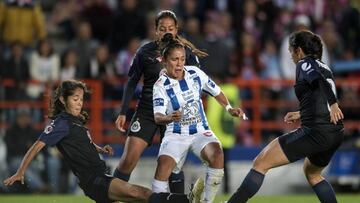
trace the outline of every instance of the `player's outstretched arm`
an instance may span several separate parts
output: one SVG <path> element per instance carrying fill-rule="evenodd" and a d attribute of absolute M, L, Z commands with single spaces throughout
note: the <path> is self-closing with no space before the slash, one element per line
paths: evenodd
<path fill-rule="evenodd" d="M 219 95 L 215 96 L 215 98 L 219 104 L 226 108 L 227 111 L 234 117 L 239 117 L 243 119 L 244 120 L 248 120 L 247 116 L 246 115 L 241 108 L 233 108 L 230 104 L 227 98 L 223 92 L 221 91 Z"/>
<path fill-rule="evenodd" d="M 5 186 L 9 186 L 13 184 L 13 183 L 17 181 L 21 181 L 22 184 L 24 184 L 24 175 L 26 170 L 30 164 L 33 159 L 46 144 L 44 142 L 40 141 L 36 141 L 27 152 L 24 157 L 22 161 L 20 166 L 17 171 L 14 175 L 4 180 L 4 184 Z"/>

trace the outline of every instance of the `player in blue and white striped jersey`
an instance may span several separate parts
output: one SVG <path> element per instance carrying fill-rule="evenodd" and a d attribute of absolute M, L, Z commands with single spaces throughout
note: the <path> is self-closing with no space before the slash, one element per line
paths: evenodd
<path fill-rule="evenodd" d="M 223 175 L 223 152 L 219 141 L 209 127 L 202 102 L 201 95 L 203 91 L 214 97 L 234 117 L 246 116 L 240 108 L 232 108 L 228 100 L 219 87 L 201 70 L 195 66 L 184 66 L 185 62 L 185 50 L 183 45 L 175 39 L 170 39 L 162 53 L 164 62 L 167 70 L 160 77 L 155 84 L 153 90 L 153 99 L 154 119 L 157 124 L 167 124 L 166 128 L 165 135 L 162 141 L 159 153 L 158 164 L 152 188 L 154 192 L 165 192 L 168 190 L 167 181 L 171 172 L 180 171 L 190 149 L 192 151 L 208 165 L 205 178 L 205 187 L 202 202 L 213 202 L 216 193 L 220 185 Z"/>

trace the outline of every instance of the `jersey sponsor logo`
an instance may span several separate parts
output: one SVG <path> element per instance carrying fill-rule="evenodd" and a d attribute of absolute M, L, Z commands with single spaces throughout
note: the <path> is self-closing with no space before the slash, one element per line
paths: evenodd
<path fill-rule="evenodd" d="M 311 63 L 308 63 L 306 62 L 301 65 L 301 69 L 309 75 L 312 71 L 314 71 L 314 69 L 312 67 Z"/>
<path fill-rule="evenodd" d="M 141 128 L 140 122 L 139 121 L 135 121 L 131 126 L 130 130 L 132 131 L 130 132 L 139 132 Z"/>
<path fill-rule="evenodd" d="M 306 72 L 307 71 L 311 69 L 311 64 L 306 62 L 301 65 L 302 70 Z"/>
<path fill-rule="evenodd" d="M 158 98 L 154 99 L 154 106 L 164 106 L 164 99 L 162 98 Z"/>
<path fill-rule="evenodd" d="M 207 137 L 211 137 L 212 135 L 213 134 L 209 131 L 205 132 L 202 134 Z"/>
<path fill-rule="evenodd" d="M 197 124 L 201 122 L 202 120 L 199 110 L 199 107 L 197 102 L 190 102 L 192 103 L 187 103 L 182 109 L 182 118 L 180 122 L 180 125 L 185 126 Z"/>
<path fill-rule="evenodd" d="M 210 78 L 208 81 L 208 85 L 213 88 L 215 88 L 215 84 Z"/>

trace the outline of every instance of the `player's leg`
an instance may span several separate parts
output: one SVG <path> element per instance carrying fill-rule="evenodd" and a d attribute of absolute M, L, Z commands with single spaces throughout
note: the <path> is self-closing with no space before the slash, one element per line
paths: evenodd
<path fill-rule="evenodd" d="M 117 201 L 126 202 L 132 202 L 137 201 L 135 202 L 164 203 L 189 203 L 187 196 L 183 194 L 160 193 L 153 193 L 150 189 L 140 186 L 131 184 L 116 178 L 111 181 L 108 192 L 109 199 Z"/>
<path fill-rule="evenodd" d="M 189 146 L 192 141 L 191 137 L 175 135 L 170 135 L 164 137 L 161 144 L 158 157 L 158 163 L 153 183 L 153 192 L 167 192 L 168 186 L 168 180 L 170 175 L 172 171 L 179 173 L 186 158 L 186 157 Z"/>
<path fill-rule="evenodd" d="M 181 171 L 177 173 L 173 172 L 170 175 L 169 180 L 169 184 L 170 192 L 175 193 L 184 193 L 185 188 L 184 185 L 184 173 L 185 172 Z"/>
<path fill-rule="evenodd" d="M 182 171 L 173 171 L 170 176 L 169 179 L 169 184 L 170 192 L 173 193 L 181 193 L 181 194 L 185 193 L 185 189 L 184 184 L 185 184 L 184 177 L 184 172 Z M 163 138 L 166 130 L 166 126 L 164 125 L 158 125 L 159 131 L 160 131 L 161 141 Z"/>
<path fill-rule="evenodd" d="M 125 144 L 124 151 L 119 162 L 118 166 L 115 170 L 113 176 L 126 181 L 128 181 L 133 170 L 136 166 L 145 148 L 151 144 L 157 129 L 157 125 L 154 123 L 154 119 L 150 116 L 138 109 L 134 115 L 131 122 L 130 127 L 128 131 L 128 136 Z"/>
<path fill-rule="evenodd" d="M 204 191 L 202 199 L 202 202 L 206 203 L 214 201 L 216 194 L 219 189 L 224 173 L 224 158 L 222 149 L 219 143 L 217 142 L 211 142 L 206 145 L 201 152 L 201 158 L 207 162 L 208 164 L 208 168 L 207 166 L 206 173 L 204 183 Z"/>
<path fill-rule="evenodd" d="M 324 178 L 321 174 L 324 168 L 313 164 L 307 157 L 304 162 L 304 167 L 303 167 L 306 178 L 308 182 L 312 187 L 319 199 L 321 203 L 335 203 L 337 202 L 336 198 L 335 193 L 332 187 Z"/>
<path fill-rule="evenodd" d="M 131 184 L 117 178 L 115 178 L 111 181 L 108 192 L 109 199 L 124 202 L 138 201 L 139 202 L 147 202 L 152 193 L 153 192 L 149 189 L 141 186 Z"/>
<path fill-rule="evenodd" d="M 176 164 L 175 160 L 171 157 L 167 155 L 160 155 L 158 159 L 158 162 L 156 170 L 154 179 L 152 185 L 152 189 L 154 193 L 168 192 L 168 180 L 170 175 Z"/>
<path fill-rule="evenodd" d="M 191 150 L 200 158 L 207 163 L 206 174 L 204 178 L 204 190 L 201 199 L 202 202 L 213 202 L 213 201 L 222 181 L 224 173 L 223 166 L 224 168 L 224 157 L 222 149 L 219 141 L 211 130 L 207 130 L 202 132 L 197 133 L 193 142 L 191 146 Z M 196 187 L 193 188 L 196 189 Z M 197 197 L 194 198 L 197 199 Z"/>
<path fill-rule="evenodd" d="M 247 175 L 240 186 L 237 190 L 232 196 L 227 203 L 240 203 L 247 202 L 251 197 L 257 193 L 261 186 L 263 182 L 264 177 L 266 173 L 269 169 L 277 167 L 289 163 L 288 159 L 284 153 L 279 143 L 278 137 L 266 146 L 254 160 L 253 167 Z"/>
<path fill-rule="evenodd" d="M 143 152 L 148 145 L 148 143 L 141 138 L 134 136 L 128 136 L 126 140 L 124 150 L 119 162 L 119 164 L 115 170 L 113 175 L 116 177 L 125 181 L 128 181 L 133 170 L 137 164 Z"/>

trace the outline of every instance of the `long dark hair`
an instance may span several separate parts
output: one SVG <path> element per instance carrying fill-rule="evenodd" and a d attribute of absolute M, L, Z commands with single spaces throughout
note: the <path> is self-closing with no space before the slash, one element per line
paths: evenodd
<path fill-rule="evenodd" d="M 85 83 L 75 80 L 68 80 L 61 82 L 61 83 L 52 94 L 52 98 L 50 100 L 49 114 L 48 117 L 52 119 L 53 119 L 59 114 L 63 112 L 65 112 L 65 107 L 63 103 L 61 102 L 60 97 L 63 97 L 65 102 L 66 102 L 68 97 L 74 94 L 74 92 L 77 88 L 81 88 L 84 92 L 84 97 L 90 93 Z M 80 116 L 81 120 L 85 123 L 88 121 L 89 117 L 87 112 L 82 110 L 80 114 Z"/>
<path fill-rule="evenodd" d="M 161 54 L 164 58 L 166 60 L 172 50 L 176 48 L 180 48 L 184 49 L 184 46 L 180 40 L 173 37 L 174 36 L 170 33 L 166 33 L 161 40 L 159 44 L 159 47 Z"/>
<path fill-rule="evenodd" d="M 191 48 L 191 51 L 197 56 L 202 58 L 205 57 L 210 56 L 206 52 L 199 50 L 196 46 L 186 39 L 178 35 L 176 35 L 176 37 L 181 43 L 190 48 Z M 156 29 L 157 29 L 159 25 L 159 21 L 164 18 L 170 18 L 174 20 L 176 28 L 178 25 L 178 21 L 176 16 L 174 12 L 169 10 L 163 10 L 158 13 L 155 19 L 155 23 Z"/>
<path fill-rule="evenodd" d="M 299 47 L 302 49 L 305 55 L 309 55 L 317 59 L 321 60 L 323 47 L 322 42 L 319 36 L 307 30 L 300 30 L 302 31 L 297 31 L 291 34 L 289 40 L 289 45 L 293 48 L 295 49 Z"/>

